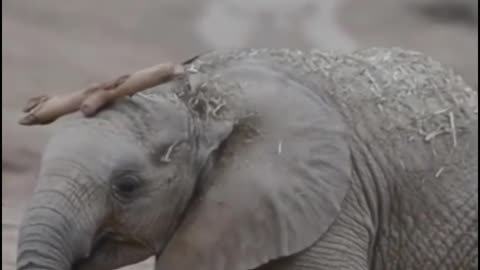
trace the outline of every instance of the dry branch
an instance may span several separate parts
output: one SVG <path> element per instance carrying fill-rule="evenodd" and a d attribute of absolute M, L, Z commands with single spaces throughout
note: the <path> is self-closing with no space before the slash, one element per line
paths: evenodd
<path fill-rule="evenodd" d="M 61 116 L 72 113 L 79 110 L 86 116 L 92 116 L 107 104 L 111 102 L 115 99 L 123 96 L 132 95 L 136 93 L 168 81 L 177 76 L 184 74 L 184 69 L 182 65 L 167 63 L 163 63 L 158 65 L 135 72 L 131 74 L 121 76 L 111 81 L 101 83 L 85 89 L 62 95 L 58 95 L 50 97 L 46 96 L 42 96 L 31 98 L 23 110 L 27 114 L 20 118 L 19 123 L 22 125 L 38 125 L 51 123 Z"/>

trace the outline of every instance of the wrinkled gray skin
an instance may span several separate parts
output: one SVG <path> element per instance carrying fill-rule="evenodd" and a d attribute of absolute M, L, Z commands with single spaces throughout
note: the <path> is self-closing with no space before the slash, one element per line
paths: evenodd
<path fill-rule="evenodd" d="M 317 52 L 245 49 L 205 54 L 187 64 L 195 73 L 134 97 L 122 99 L 92 118 L 73 117 L 62 120 L 62 128 L 52 138 L 44 153 L 38 186 L 21 227 L 18 251 L 18 269 L 76 269 L 107 270 L 138 262 L 150 256 L 156 256 L 156 270 L 341 269 L 474 269 L 478 264 L 477 236 L 478 224 L 477 192 L 478 182 L 478 106 L 476 94 L 451 72 L 423 55 L 398 49 L 374 49 L 359 51 L 349 55 L 328 55 Z"/>

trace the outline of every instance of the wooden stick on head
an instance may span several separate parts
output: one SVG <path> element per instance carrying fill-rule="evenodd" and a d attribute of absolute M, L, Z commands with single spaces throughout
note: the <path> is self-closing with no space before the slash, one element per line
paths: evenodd
<path fill-rule="evenodd" d="M 158 65 L 135 72 L 131 74 L 121 76 L 114 80 L 98 84 L 88 88 L 62 95 L 58 95 L 50 97 L 46 96 L 42 96 L 31 98 L 23 110 L 27 114 L 20 118 L 19 124 L 24 125 L 38 125 L 49 124 L 64 115 L 72 113 L 79 110 L 87 117 L 92 116 L 96 113 L 103 107 L 117 98 L 124 96 L 131 95 L 171 80 L 176 77 L 185 73 L 184 66 L 170 63 L 163 63 Z"/>

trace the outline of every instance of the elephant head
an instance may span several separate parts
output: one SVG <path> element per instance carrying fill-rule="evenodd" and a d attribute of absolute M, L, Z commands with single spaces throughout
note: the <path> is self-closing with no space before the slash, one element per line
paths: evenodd
<path fill-rule="evenodd" d="M 242 270 L 254 268 L 271 260 L 293 254 L 307 248 L 327 230 L 336 217 L 351 183 L 350 174 L 351 169 L 347 130 L 335 105 L 326 95 L 327 81 L 292 75 L 289 71 L 261 62 L 244 61 L 177 80 L 154 89 L 150 95 L 139 95 L 119 100 L 92 118 L 73 117 L 62 121 L 62 128 L 56 132 L 45 149 L 37 187 L 21 226 L 17 261 L 18 269 L 112 269 L 138 262 L 151 256 L 157 256 L 157 269 Z"/>

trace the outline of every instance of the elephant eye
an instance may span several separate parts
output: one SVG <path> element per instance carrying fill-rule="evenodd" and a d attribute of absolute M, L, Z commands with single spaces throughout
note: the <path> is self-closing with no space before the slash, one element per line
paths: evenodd
<path fill-rule="evenodd" d="M 140 179 L 138 177 L 128 174 L 130 175 L 125 175 L 114 178 L 112 185 L 113 189 L 115 193 L 122 196 L 123 197 L 128 197 L 132 195 L 139 187 L 141 183 Z"/>

